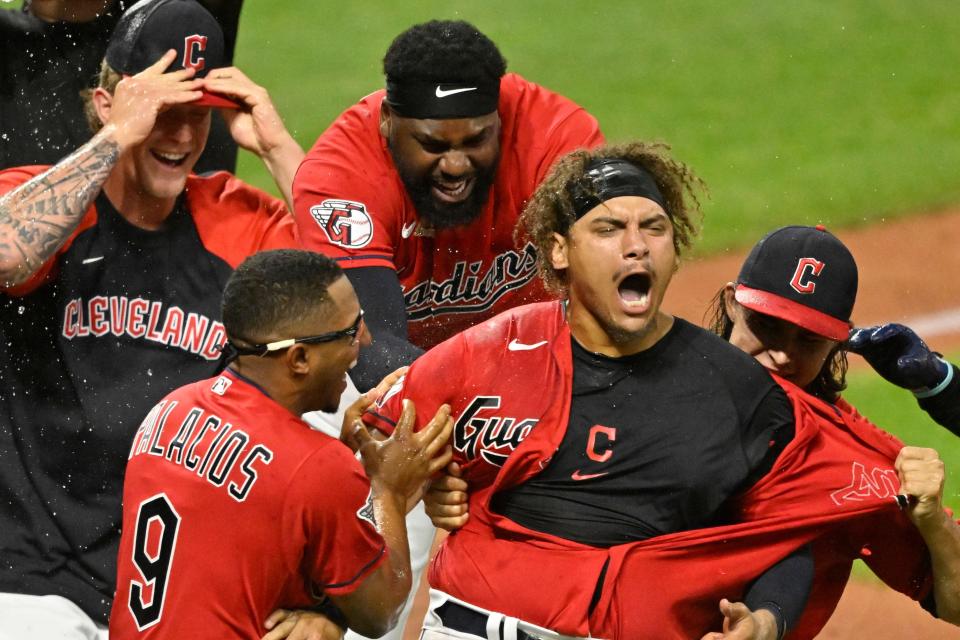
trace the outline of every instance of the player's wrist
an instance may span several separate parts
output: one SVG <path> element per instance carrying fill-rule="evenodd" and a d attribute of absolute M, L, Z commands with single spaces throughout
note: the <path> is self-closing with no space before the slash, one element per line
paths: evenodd
<path fill-rule="evenodd" d="M 778 604 L 771 602 L 764 602 L 753 614 L 754 619 L 757 626 L 757 632 L 755 636 L 756 640 L 780 640 L 786 632 L 784 615 Z"/>
<path fill-rule="evenodd" d="M 913 394 L 919 399 L 929 398 L 937 395 L 947 388 L 953 380 L 955 374 L 953 365 L 948 362 L 938 355 L 936 355 L 936 359 L 945 366 L 946 372 L 940 381 L 932 386 L 923 387 L 912 389 Z"/>

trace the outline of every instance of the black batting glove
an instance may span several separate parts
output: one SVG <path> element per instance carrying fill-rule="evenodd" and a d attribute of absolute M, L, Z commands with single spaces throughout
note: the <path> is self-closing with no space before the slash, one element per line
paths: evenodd
<path fill-rule="evenodd" d="M 940 385 L 947 377 L 950 372 L 950 365 L 929 348 L 921 338 L 910 328 L 900 324 L 893 323 L 867 328 L 856 328 L 851 331 L 846 345 L 849 350 L 862 356 L 881 377 L 896 385 L 917 392 L 927 391 Z"/>

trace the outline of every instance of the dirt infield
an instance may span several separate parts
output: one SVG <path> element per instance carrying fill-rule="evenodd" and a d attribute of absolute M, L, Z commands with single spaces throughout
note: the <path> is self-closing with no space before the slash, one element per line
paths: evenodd
<path fill-rule="evenodd" d="M 960 209 L 873 225 L 860 230 L 836 232 L 851 249 L 860 268 L 860 285 L 854 320 L 859 327 L 897 320 L 915 328 L 933 348 L 945 352 L 960 348 Z M 822 640 L 902 640 L 907 638 L 921 640 L 960 640 L 960 630 L 933 618 L 908 598 L 876 582 L 850 581 L 833 617 L 817 639 Z M 744 252 L 732 252 L 722 255 L 685 262 L 672 283 L 663 309 L 699 324 L 714 294 L 727 280 L 734 280 L 744 257 Z M 426 590 L 422 587 L 403 640 L 416 640 L 426 604 Z M 859 358 L 851 358 L 851 366 L 857 366 Z"/>

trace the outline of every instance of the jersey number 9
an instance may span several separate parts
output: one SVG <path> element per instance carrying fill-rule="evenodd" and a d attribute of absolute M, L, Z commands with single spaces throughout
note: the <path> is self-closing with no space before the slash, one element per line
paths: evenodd
<path fill-rule="evenodd" d="M 131 579 L 128 603 L 129 609 L 136 621 L 138 629 L 142 631 L 160 620 L 167 583 L 175 549 L 175 544 L 181 518 L 174 508 L 165 494 L 160 494 L 142 502 L 139 508 L 135 527 L 132 559 L 134 564 L 144 579 L 143 583 Z M 143 599 L 147 596 L 148 602 Z"/>

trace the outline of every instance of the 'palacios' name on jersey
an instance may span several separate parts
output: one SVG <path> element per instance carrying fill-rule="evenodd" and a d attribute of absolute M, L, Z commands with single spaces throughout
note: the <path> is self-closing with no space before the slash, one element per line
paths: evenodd
<path fill-rule="evenodd" d="M 147 340 L 179 348 L 212 361 L 220 359 L 219 348 L 225 340 L 225 331 L 222 323 L 195 312 L 186 312 L 178 306 L 168 306 L 164 314 L 164 302 L 121 296 L 95 296 L 84 302 L 82 298 L 71 299 L 65 306 L 63 319 L 62 334 L 68 340 L 89 336 L 101 337 L 109 334 Z"/>
<path fill-rule="evenodd" d="M 440 282 L 423 281 L 403 293 L 408 319 L 412 321 L 447 313 L 469 313 L 487 311 L 501 297 L 509 291 L 523 286 L 536 275 L 536 250 L 532 243 L 528 243 L 520 252 L 510 251 L 497 255 L 484 275 L 479 274 L 483 261 L 468 262 L 462 261 L 455 263 L 451 277 Z"/>
<path fill-rule="evenodd" d="M 216 487 L 221 488 L 226 484 L 226 491 L 236 502 L 244 502 L 258 479 L 258 467 L 268 465 L 274 458 L 274 453 L 266 446 L 252 441 L 247 433 L 211 413 L 206 414 L 201 408 L 194 407 L 189 410 L 173 437 L 162 447 L 159 442 L 171 411 L 178 405 L 177 401 L 163 400 L 153 408 L 141 424 L 134 438 L 129 458 L 139 455 L 153 455 L 190 470 Z"/>

